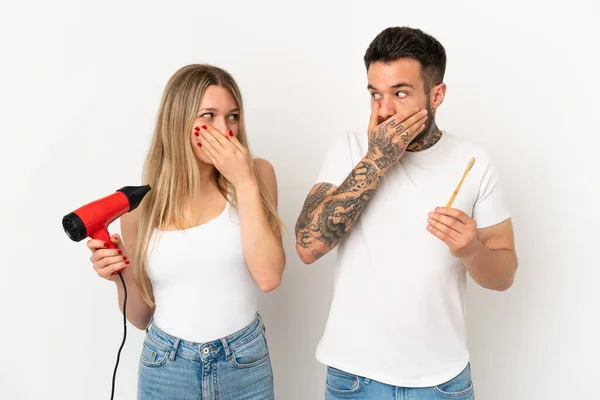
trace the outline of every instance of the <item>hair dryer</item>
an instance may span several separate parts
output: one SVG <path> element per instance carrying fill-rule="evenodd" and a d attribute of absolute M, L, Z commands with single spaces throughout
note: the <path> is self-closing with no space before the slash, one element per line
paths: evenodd
<path fill-rule="evenodd" d="M 112 194 L 83 206 L 76 210 L 64 216 L 62 222 L 63 228 L 70 239 L 76 242 L 78 242 L 88 237 L 105 241 L 109 248 L 117 248 L 110 240 L 110 235 L 107 228 L 114 221 L 127 212 L 132 211 L 138 207 L 144 197 L 150 190 L 150 185 L 143 186 L 126 186 L 118 190 Z"/>
<path fill-rule="evenodd" d="M 62 222 L 63 228 L 69 238 L 76 242 L 78 242 L 88 237 L 95 239 L 103 240 L 109 248 L 117 248 L 110 240 L 110 235 L 107 228 L 114 221 L 124 214 L 137 208 L 145 196 L 151 189 L 149 185 L 143 186 L 126 186 L 118 190 L 112 194 L 83 206 L 76 210 L 64 216 Z M 112 385 L 111 400 L 114 398 L 116 375 L 121 353 L 127 337 L 126 315 L 127 303 L 127 288 L 122 273 L 117 271 L 124 289 L 123 312 L 123 321 L 124 331 L 123 340 L 117 354 L 117 359 L 112 380 Z"/>

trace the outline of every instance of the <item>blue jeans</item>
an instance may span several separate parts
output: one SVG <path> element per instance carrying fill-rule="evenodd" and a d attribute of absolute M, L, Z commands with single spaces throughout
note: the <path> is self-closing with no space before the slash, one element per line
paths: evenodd
<path fill-rule="evenodd" d="M 147 333 L 140 358 L 138 385 L 138 400 L 145 400 L 263 400 L 274 400 L 274 385 L 271 365 L 265 335 L 264 324 L 258 314 L 253 322 L 243 329 L 229 336 L 207 343 L 194 343 L 179 339 L 162 331 L 153 324 Z"/>
<path fill-rule="evenodd" d="M 326 400 L 344 399 L 381 400 L 432 400 L 443 399 L 466 400 L 475 400 L 474 391 L 471 376 L 470 365 L 466 365 L 468 366 L 457 376 L 449 381 L 437 386 L 421 388 L 414 388 L 398 387 L 385 384 L 366 378 L 344 372 L 334 368 L 328 367 L 326 379 Z"/>

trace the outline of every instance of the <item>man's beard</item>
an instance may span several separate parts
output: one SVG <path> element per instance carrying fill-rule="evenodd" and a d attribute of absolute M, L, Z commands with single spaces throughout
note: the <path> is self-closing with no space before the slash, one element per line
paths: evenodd
<path fill-rule="evenodd" d="M 435 112 L 432 111 L 430 103 L 429 95 L 428 94 L 426 100 L 426 104 L 427 114 L 428 118 L 425 124 L 425 127 L 422 132 L 418 134 L 408 146 L 407 151 L 416 152 L 420 151 L 425 150 L 433 146 L 441 137 L 441 133 L 437 126 L 435 122 Z"/>

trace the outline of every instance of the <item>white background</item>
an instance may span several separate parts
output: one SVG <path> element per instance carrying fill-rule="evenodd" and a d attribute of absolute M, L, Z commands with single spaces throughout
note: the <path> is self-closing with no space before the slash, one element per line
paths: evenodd
<path fill-rule="evenodd" d="M 2 252 L 0 283 L 1 326 L 0 399 L 108 399 L 114 363 L 123 332 L 113 284 L 96 277 L 84 243 L 72 243 L 61 229 L 62 216 L 80 206 L 139 180 L 162 90 L 171 74 L 187 63 L 208 62 L 228 69 L 240 83 L 245 101 L 250 143 L 255 155 L 271 160 L 278 174 L 281 214 L 290 232 L 284 240 L 289 261 L 281 288 L 261 298 L 260 309 L 266 321 L 278 399 L 307 400 L 323 398 L 325 369 L 313 356 L 325 323 L 331 298 L 333 254 L 307 268 L 294 254 L 294 222 L 330 143 L 342 130 L 367 126 L 370 111 L 362 55 L 375 34 L 391 25 L 407 25 L 424 29 L 442 41 L 448 53 L 447 97 L 438 114 L 438 126 L 484 145 L 497 162 L 512 207 L 520 266 L 514 287 L 501 294 L 469 285 L 468 330 L 477 398 L 482 400 L 597 399 L 600 351 L 600 292 L 595 290 L 600 277 L 597 258 L 599 217 L 598 148 L 598 6 L 589 0 L 539 6 L 535 1 L 456 2 L 431 0 L 422 2 L 231 1 L 120 1 L 88 2 L 67 0 L 20 2 L 3 0 L 0 6 L 0 84 Z M 134 399 L 142 333 L 131 326 L 118 374 L 117 399 Z M 198 316 L 210 316 L 210 303 L 198 308 Z"/>

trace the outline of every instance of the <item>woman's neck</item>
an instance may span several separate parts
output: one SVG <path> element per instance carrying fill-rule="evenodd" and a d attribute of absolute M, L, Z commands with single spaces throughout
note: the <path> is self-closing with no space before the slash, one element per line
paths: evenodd
<path fill-rule="evenodd" d="M 201 190 L 208 187 L 216 185 L 216 173 L 215 175 L 216 170 L 214 166 L 210 164 L 206 164 L 201 162 L 198 163 L 200 178 L 200 188 Z"/>

